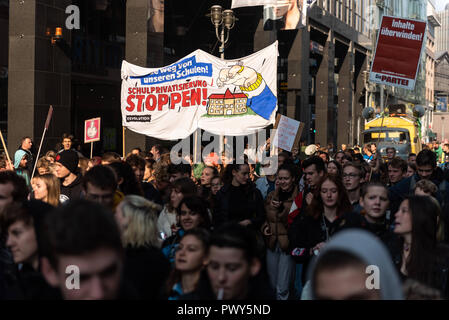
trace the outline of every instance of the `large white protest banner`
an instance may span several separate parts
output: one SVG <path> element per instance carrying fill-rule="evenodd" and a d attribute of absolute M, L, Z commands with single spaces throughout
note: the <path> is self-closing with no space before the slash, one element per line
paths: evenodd
<path fill-rule="evenodd" d="M 277 106 L 277 68 L 278 46 L 277 42 L 247 57 L 233 60 L 222 60 L 201 50 L 197 50 L 171 65 L 160 68 L 144 68 L 122 61 L 122 84 L 121 99 L 122 125 L 133 131 L 163 140 L 185 139 L 199 127 L 213 134 L 233 136 L 251 134 L 274 123 Z"/>

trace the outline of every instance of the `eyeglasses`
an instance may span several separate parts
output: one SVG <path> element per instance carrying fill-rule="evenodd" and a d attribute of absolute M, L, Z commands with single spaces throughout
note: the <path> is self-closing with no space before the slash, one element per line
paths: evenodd
<path fill-rule="evenodd" d="M 342 177 L 345 178 L 349 177 L 351 178 L 355 178 L 360 177 L 360 175 L 353 173 L 349 173 L 351 174 L 343 174 Z"/>

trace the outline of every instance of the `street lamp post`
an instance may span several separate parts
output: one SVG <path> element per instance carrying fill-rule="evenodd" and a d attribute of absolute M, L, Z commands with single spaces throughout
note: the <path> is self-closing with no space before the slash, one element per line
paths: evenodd
<path fill-rule="evenodd" d="M 208 15 L 211 19 L 211 23 L 215 26 L 216 36 L 218 40 L 221 44 L 219 48 L 220 58 L 224 60 L 224 53 L 225 45 L 229 39 L 229 31 L 233 28 L 235 24 L 236 18 L 233 11 L 229 9 L 223 11 L 222 7 L 219 5 L 212 6 Z M 226 40 L 225 37 L 225 29 L 227 31 Z"/>
<path fill-rule="evenodd" d="M 215 5 L 210 8 L 210 13 L 206 16 L 210 16 L 211 22 L 214 26 L 217 40 L 220 41 L 220 45 L 219 49 L 220 57 L 223 61 L 225 59 L 224 55 L 225 45 L 229 39 L 229 33 L 231 29 L 235 26 L 235 21 L 238 20 L 235 16 L 233 11 L 229 9 L 225 10 L 219 5 Z M 224 137 L 220 135 L 219 142 L 219 157 L 221 160 L 221 155 L 224 149 Z M 225 30 L 227 31 L 226 38 L 225 37 Z"/>

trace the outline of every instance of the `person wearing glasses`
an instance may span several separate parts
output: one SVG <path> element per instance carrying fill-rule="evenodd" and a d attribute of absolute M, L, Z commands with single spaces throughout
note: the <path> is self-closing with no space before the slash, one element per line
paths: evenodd
<path fill-rule="evenodd" d="M 343 183 L 347 193 L 350 202 L 353 207 L 355 212 L 360 212 L 362 208 L 359 203 L 361 186 L 363 182 L 364 174 L 362 166 L 358 164 L 350 162 L 343 165 Z"/>

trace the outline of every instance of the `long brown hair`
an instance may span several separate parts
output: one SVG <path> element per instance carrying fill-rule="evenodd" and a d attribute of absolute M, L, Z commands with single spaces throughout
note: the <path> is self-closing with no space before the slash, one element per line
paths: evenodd
<path fill-rule="evenodd" d="M 38 176 L 37 175 L 36 179 L 41 179 L 45 184 L 47 188 L 47 203 L 56 207 L 59 205 L 60 187 L 60 182 L 58 178 L 55 175 L 51 174 L 46 174 Z"/>
<path fill-rule="evenodd" d="M 409 256 L 406 263 L 406 269 L 409 277 L 428 285 L 434 286 L 442 283 L 434 272 L 438 260 L 437 245 L 438 218 L 441 214 L 441 210 L 437 201 L 427 196 L 411 196 L 407 198 L 411 214 L 412 226 L 412 241 Z"/>
<path fill-rule="evenodd" d="M 337 206 L 337 215 L 338 217 L 347 212 L 351 211 L 352 207 L 343 184 L 340 177 L 332 175 L 325 174 L 320 181 L 317 186 L 314 192 L 314 196 L 311 205 L 307 208 L 307 213 L 317 220 L 324 211 L 324 207 L 320 192 L 323 184 L 327 180 L 333 183 L 337 186 L 338 193 Z"/>

